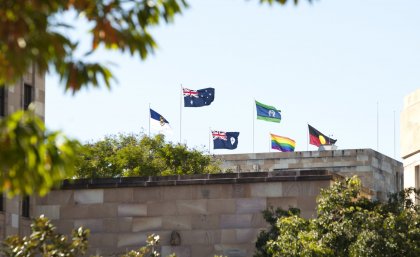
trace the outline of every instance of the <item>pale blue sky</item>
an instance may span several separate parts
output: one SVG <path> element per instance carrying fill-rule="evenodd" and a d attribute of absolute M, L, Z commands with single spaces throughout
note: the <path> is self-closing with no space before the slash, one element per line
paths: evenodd
<path fill-rule="evenodd" d="M 47 75 L 46 122 L 48 128 L 62 130 L 69 136 L 83 141 L 95 140 L 110 134 L 148 132 L 149 114 L 149 105 L 168 120 L 175 132 L 166 138 L 173 142 L 180 142 L 180 118 L 181 84 L 189 89 L 216 88 L 215 100 L 210 106 L 199 108 L 182 108 L 182 142 L 191 147 L 208 150 L 209 138 L 209 129 L 240 132 L 238 149 L 232 151 L 216 150 L 210 153 L 253 153 L 253 134 L 255 140 L 255 152 L 269 152 L 269 132 L 297 140 L 296 151 L 317 150 L 315 146 L 307 145 L 307 123 L 336 139 L 339 149 L 372 148 L 400 160 L 399 141 L 399 122 L 404 96 L 420 87 L 420 0 L 327 0 L 315 1 L 312 5 L 304 2 L 297 6 L 260 6 L 257 1 L 233 0 L 214 0 L 210 1 L 190 0 L 190 8 L 176 18 L 174 24 L 162 26 L 154 30 L 153 34 L 159 46 L 155 54 L 143 62 L 126 54 L 101 52 L 99 59 L 117 64 L 113 69 L 118 81 L 110 91 L 103 88 L 86 90 L 76 95 L 64 94 L 55 75 Z M 254 99 L 281 109 L 283 118 L 280 124 L 254 120 Z M 379 146 L 377 142 L 377 105 L 379 112 Z M 394 145 L 394 111 L 395 115 L 395 150 Z"/>

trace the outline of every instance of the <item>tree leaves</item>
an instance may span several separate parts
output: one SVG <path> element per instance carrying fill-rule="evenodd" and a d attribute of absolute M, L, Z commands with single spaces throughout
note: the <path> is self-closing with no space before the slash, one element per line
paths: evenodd
<path fill-rule="evenodd" d="M 52 187 L 57 185 L 64 179 L 72 176 L 74 169 L 75 154 L 78 144 L 76 141 L 69 140 L 58 132 L 50 133 L 46 131 L 42 121 L 30 110 L 28 111 L 20 111 L 13 114 L 0 120 L 0 182 L 1 190 L 7 192 L 9 196 L 13 196 L 17 194 L 24 194 L 29 195 L 34 193 L 42 195 L 46 194 Z"/>

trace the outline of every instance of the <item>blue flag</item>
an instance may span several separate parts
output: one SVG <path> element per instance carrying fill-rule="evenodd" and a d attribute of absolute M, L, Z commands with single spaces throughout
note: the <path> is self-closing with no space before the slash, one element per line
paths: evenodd
<path fill-rule="evenodd" d="M 232 150 L 237 148 L 239 132 L 228 132 L 216 131 L 212 131 L 214 149 L 228 149 Z"/>
<path fill-rule="evenodd" d="M 150 124 L 152 128 L 161 132 L 164 131 L 172 131 L 168 121 L 161 115 L 155 111 L 150 108 Z"/>
<path fill-rule="evenodd" d="M 183 88 L 184 102 L 184 107 L 200 107 L 209 105 L 214 101 L 215 93 L 215 89 L 213 88 L 206 88 L 198 90 L 192 90 L 185 88 Z"/>

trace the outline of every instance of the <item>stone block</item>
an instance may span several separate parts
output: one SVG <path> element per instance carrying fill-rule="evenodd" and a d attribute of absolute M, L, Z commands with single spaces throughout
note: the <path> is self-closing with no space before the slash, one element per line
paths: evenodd
<path fill-rule="evenodd" d="M 222 195 L 222 189 L 225 185 L 216 184 L 214 185 L 207 185 L 197 186 L 193 186 L 192 191 L 192 199 L 212 199 L 223 198 L 226 196 Z"/>
<path fill-rule="evenodd" d="M 145 204 L 119 204 L 118 207 L 118 216 L 121 217 L 127 217 L 133 216 L 131 217 L 140 216 L 146 216 L 147 214 L 147 205 Z"/>
<path fill-rule="evenodd" d="M 256 242 L 257 237 L 260 231 L 260 229 L 250 228 L 248 229 L 235 229 L 236 237 L 236 243 L 252 243 Z"/>
<path fill-rule="evenodd" d="M 17 214 L 11 214 L 11 227 L 14 228 L 19 228 L 19 215 Z"/>
<path fill-rule="evenodd" d="M 221 252 L 216 252 L 213 245 L 206 246 L 204 245 L 190 245 L 191 252 L 191 256 L 208 257 L 213 257 L 218 254 L 221 254 Z M 180 257 L 182 257 L 181 255 Z"/>
<path fill-rule="evenodd" d="M 63 219 L 85 219 L 90 218 L 89 213 L 89 208 L 85 206 L 79 205 L 65 205 L 60 207 L 60 218 Z"/>
<path fill-rule="evenodd" d="M 236 244 L 219 244 L 215 245 L 215 250 L 222 253 L 223 256 L 236 257 L 243 257 L 252 256 L 252 254 L 248 252 L 251 247 L 250 247 L 246 245 Z"/>
<path fill-rule="evenodd" d="M 266 198 L 245 198 L 241 199 L 236 199 L 236 212 L 239 213 L 253 213 L 260 212 L 266 209 Z"/>
<path fill-rule="evenodd" d="M 191 257 L 191 251 L 190 247 L 182 246 L 162 246 L 161 249 L 161 256 L 168 256 L 171 254 L 175 254 L 176 256 L 185 257 Z"/>
<path fill-rule="evenodd" d="M 193 187 L 188 185 L 184 186 L 168 187 L 162 187 L 163 195 L 163 199 L 166 200 L 188 200 L 192 199 L 192 197 Z"/>
<path fill-rule="evenodd" d="M 200 215 L 194 215 L 191 217 L 192 221 L 192 229 L 212 229 L 219 228 L 220 224 L 220 216 L 218 215 L 212 215 L 202 214 Z"/>
<path fill-rule="evenodd" d="M 61 205 L 72 204 L 73 202 L 73 191 L 71 190 L 51 190 L 46 196 L 42 197 L 36 197 L 36 203 L 40 205 Z"/>
<path fill-rule="evenodd" d="M 251 192 L 251 197 L 278 197 L 282 196 L 282 183 L 276 183 L 271 182 L 267 183 L 257 183 L 253 184 L 250 186 Z"/>
<path fill-rule="evenodd" d="M 158 201 L 163 199 L 162 188 L 163 187 L 143 187 L 139 188 L 134 188 L 133 190 L 133 194 L 134 202 L 140 202 L 138 203 L 149 202 Z"/>
<path fill-rule="evenodd" d="M 115 203 L 113 202 L 122 203 L 132 203 L 134 199 L 134 189 L 132 188 L 116 188 L 114 189 L 104 189 L 104 202 L 108 202 Z"/>
<path fill-rule="evenodd" d="M 209 199 L 207 203 L 208 213 L 211 214 L 228 214 L 235 213 L 236 211 L 236 200 L 234 199 Z"/>
<path fill-rule="evenodd" d="M 91 232 L 92 233 L 100 232 L 104 232 L 106 231 L 102 219 L 80 219 L 74 221 L 74 229 L 78 229 L 80 227 L 88 228 Z"/>
<path fill-rule="evenodd" d="M 131 217 L 122 217 L 120 218 L 109 218 L 103 219 L 103 224 L 106 229 L 106 231 L 111 233 L 126 232 L 131 232 L 132 230 L 132 222 L 133 218 Z"/>
<path fill-rule="evenodd" d="M 267 207 L 273 206 L 271 207 L 275 208 L 279 207 L 285 210 L 291 207 L 297 207 L 297 198 L 295 197 L 276 197 L 274 198 L 267 198 Z"/>
<path fill-rule="evenodd" d="M 56 227 L 57 228 L 57 232 L 66 235 L 70 235 L 72 230 L 75 228 L 73 220 L 65 220 L 59 219 L 61 220 L 54 220 L 53 223 Z"/>
<path fill-rule="evenodd" d="M 117 245 L 117 243 L 118 235 L 113 233 L 106 233 L 100 232 L 102 233 L 91 233 L 89 237 L 89 246 L 94 247 L 104 247 L 102 246 L 111 247 L 116 247 Z"/>
<path fill-rule="evenodd" d="M 133 218 L 132 224 L 132 231 L 135 232 L 145 231 L 156 230 L 160 230 L 162 227 L 162 217 L 146 217 L 142 218 Z"/>
<path fill-rule="evenodd" d="M 147 214 L 148 216 L 167 215 L 174 215 L 178 214 L 176 202 L 174 201 L 167 201 L 165 202 L 156 202 L 148 203 L 147 206 Z"/>
<path fill-rule="evenodd" d="M 94 218 L 110 218 L 117 217 L 117 204 L 111 203 L 107 203 L 105 204 L 97 204 L 89 205 L 88 210 L 89 208 L 89 217 Z"/>
<path fill-rule="evenodd" d="M 236 230 L 234 229 L 222 229 L 221 232 L 221 243 L 224 244 L 233 244 L 237 243 L 236 236 Z"/>
<path fill-rule="evenodd" d="M 88 204 L 103 203 L 104 201 L 104 189 L 90 189 L 88 190 L 76 190 L 74 193 L 74 200 L 76 204 Z"/>
<path fill-rule="evenodd" d="M 222 198 L 245 198 L 250 196 L 250 184 L 227 184 L 222 186 L 221 195 L 222 193 Z"/>
<path fill-rule="evenodd" d="M 143 233 L 131 233 L 117 234 L 117 247 L 126 247 L 133 246 L 140 247 L 145 245 L 146 244 L 147 236 L 148 234 L 141 232 Z"/>
<path fill-rule="evenodd" d="M 311 211 L 315 212 L 317 206 L 316 201 L 316 196 L 311 196 L 313 197 L 297 197 L 297 204 L 298 208 L 302 210 L 303 211 Z"/>
<path fill-rule="evenodd" d="M 191 230 L 192 228 L 192 222 L 193 224 L 192 218 L 190 215 L 184 216 L 176 215 L 178 216 L 162 216 L 162 229 L 167 230 Z"/>
<path fill-rule="evenodd" d="M 207 200 L 203 199 L 205 200 L 177 200 L 176 203 L 177 209 L 177 213 L 182 215 L 187 214 L 206 214 L 207 212 Z"/>
<path fill-rule="evenodd" d="M 252 218 L 253 214 L 235 214 L 231 215 L 221 215 L 220 218 L 220 228 L 224 229 L 233 228 L 247 228 L 251 227 Z"/>
<path fill-rule="evenodd" d="M 221 231 L 219 230 L 192 230 L 188 231 L 187 230 L 183 231 L 179 231 L 181 237 L 182 245 L 206 245 L 208 246 L 220 243 L 221 239 Z"/>
<path fill-rule="evenodd" d="M 254 228 L 265 228 L 269 225 L 268 224 L 265 220 L 262 213 L 260 212 L 258 213 L 252 214 L 251 223 L 251 227 Z"/>
<path fill-rule="evenodd" d="M 34 215 L 38 217 L 38 216 L 43 215 L 51 220 L 55 220 L 60 218 L 60 206 L 58 205 L 37 205 L 39 206 L 34 206 Z"/>

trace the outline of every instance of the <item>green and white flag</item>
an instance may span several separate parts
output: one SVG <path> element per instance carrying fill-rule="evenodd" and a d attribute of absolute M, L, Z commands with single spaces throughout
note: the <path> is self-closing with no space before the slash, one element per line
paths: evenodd
<path fill-rule="evenodd" d="M 275 107 L 263 104 L 257 101 L 255 101 L 256 105 L 257 115 L 257 119 L 262 120 L 273 122 L 280 123 L 281 119 L 281 111 L 276 108 Z"/>

